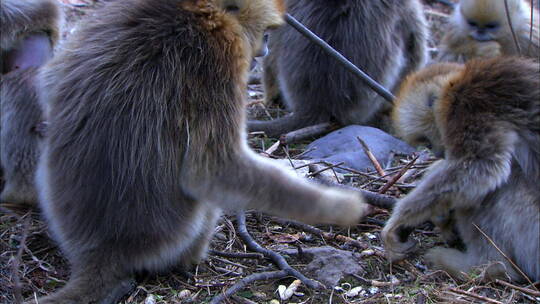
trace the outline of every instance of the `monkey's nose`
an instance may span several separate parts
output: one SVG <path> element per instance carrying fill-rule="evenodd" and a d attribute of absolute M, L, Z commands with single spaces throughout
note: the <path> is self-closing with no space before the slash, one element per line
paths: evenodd
<path fill-rule="evenodd" d="M 493 40 L 493 37 L 484 30 L 476 30 L 478 31 L 474 31 L 470 34 L 471 38 L 472 38 L 478 41 L 483 42 L 489 41 Z"/>

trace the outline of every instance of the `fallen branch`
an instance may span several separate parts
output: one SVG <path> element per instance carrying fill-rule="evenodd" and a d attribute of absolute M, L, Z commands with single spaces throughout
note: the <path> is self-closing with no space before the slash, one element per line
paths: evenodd
<path fill-rule="evenodd" d="M 325 287 L 319 282 L 310 279 L 306 277 L 298 271 L 292 268 L 286 261 L 284 257 L 273 251 L 265 248 L 258 244 L 251 236 L 247 230 L 246 224 L 246 220 L 244 211 L 241 211 L 236 214 L 237 224 L 237 231 L 238 235 L 244 242 L 249 249 L 262 254 L 276 264 L 280 269 L 284 271 L 289 275 L 295 277 L 301 281 L 306 286 L 313 289 L 324 289 Z"/>
<path fill-rule="evenodd" d="M 497 304 L 503 304 L 503 302 L 498 301 L 481 295 L 467 291 L 454 288 L 448 288 L 448 290 L 454 293 L 467 296 L 470 297 L 475 298 L 482 301 Z"/>
<path fill-rule="evenodd" d="M 217 304 L 221 303 L 226 299 L 230 297 L 250 284 L 257 281 L 267 280 L 274 279 L 280 279 L 289 275 L 286 270 L 282 270 L 280 271 L 275 271 L 259 273 L 252 274 L 240 280 L 229 288 L 223 293 L 216 296 L 211 300 L 210 304 Z"/>
<path fill-rule="evenodd" d="M 328 122 L 327 123 L 323 123 L 307 127 L 290 132 L 285 134 L 281 136 L 279 142 L 283 145 L 285 145 L 297 142 L 314 137 L 320 136 L 330 132 L 336 129 L 337 127 L 336 125 Z"/>
<path fill-rule="evenodd" d="M 495 282 L 501 285 L 520 291 L 526 294 L 530 295 L 534 297 L 540 297 L 540 293 L 539 291 L 528 288 L 517 286 L 508 282 L 502 280 L 496 279 Z"/>

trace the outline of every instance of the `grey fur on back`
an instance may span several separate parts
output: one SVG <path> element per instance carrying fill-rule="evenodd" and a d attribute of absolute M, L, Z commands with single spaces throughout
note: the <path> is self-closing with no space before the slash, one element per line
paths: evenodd
<path fill-rule="evenodd" d="M 406 74 L 423 66 L 427 59 L 427 40 L 428 34 L 422 8 L 418 0 L 365 1 L 301 0 L 287 2 L 289 13 L 319 36 L 375 80 L 390 90 L 396 89 L 402 79 Z M 275 99 L 278 89 L 287 108 L 293 112 L 293 116 L 272 122 L 250 122 L 249 129 L 253 131 L 265 131 L 268 135 L 273 136 L 312 124 L 333 119 L 343 125 L 354 124 L 366 124 L 377 125 L 376 114 L 385 109 L 384 100 L 327 54 L 318 46 L 312 43 L 290 26 L 285 25 L 271 33 L 269 40 L 270 53 L 265 60 L 265 74 L 264 78 L 267 96 L 267 100 Z"/>

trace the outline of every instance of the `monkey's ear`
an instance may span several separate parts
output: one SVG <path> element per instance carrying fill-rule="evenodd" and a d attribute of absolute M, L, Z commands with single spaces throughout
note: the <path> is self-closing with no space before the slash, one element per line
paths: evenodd
<path fill-rule="evenodd" d="M 229 13 L 238 13 L 247 7 L 248 3 L 249 0 L 221 0 L 220 3 L 220 7 L 224 10 Z"/>

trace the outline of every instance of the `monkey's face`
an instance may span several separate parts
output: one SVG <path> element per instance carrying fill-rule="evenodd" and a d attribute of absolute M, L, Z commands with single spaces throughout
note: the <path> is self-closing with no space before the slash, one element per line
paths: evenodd
<path fill-rule="evenodd" d="M 461 18 L 460 25 L 465 33 L 474 40 L 482 42 L 497 40 L 505 33 L 505 30 L 508 26 L 506 7 L 503 0 L 464 0 L 460 2 L 459 10 Z M 508 3 L 508 12 L 511 18 L 513 19 L 516 12 L 519 11 L 519 3 L 513 0 L 509 0 Z"/>
<path fill-rule="evenodd" d="M 435 122 L 435 118 L 433 110 L 433 105 L 437 102 L 440 89 L 432 83 L 422 83 L 412 87 L 405 91 L 401 90 L 392 115 L 394 126 L 399 136 L 413 146 L 423 146 L 435 152 L 443 150 L 438 130 Z"/>
<path fill-rule="evenodd" d="M 36 32 L 23 37 L 9 50 L 1 53 L 1 61 L 0 66 L 2 67 L 1 72 L 3 74 L 16 70 L 22 70 L 31 67 L 38 67 L 44 64 L 52 57 L 53 51 L 53 44 L 48 34 L 44 32 Z"/>
<path fill-rule="evenodd" d="M 283 22 L 283 16 L 285 12 L 285 6 L 283 0 L 223 0 L 219 0 L 221 8 L 230 16 L 237 20 L 245 37 L 251 51 L 251 55 L 255 56 L 264 46 L 263 40 L 264 32 L 268 29 L 279 27 Z"/>
<path fill-rule="evenodd" d="M 485 22 L 471 18 L 466 19 L 466 25 L 468 34 L 471 38 L 477 41 L 482 42 L 493 41 L 498 39 L 501 26 L 500 22 L 496 20 L 493 20 Z"/>

